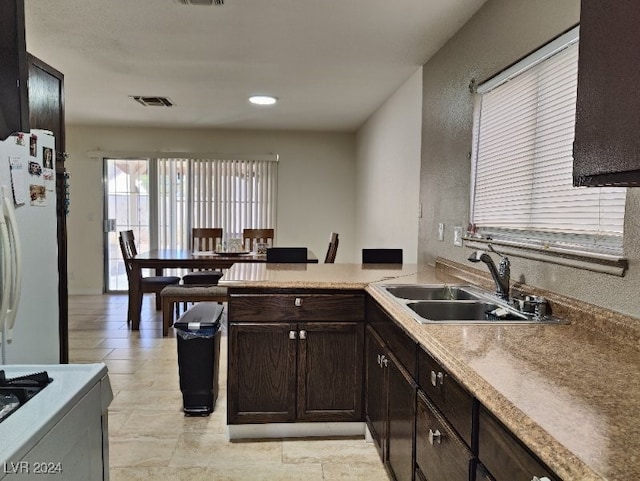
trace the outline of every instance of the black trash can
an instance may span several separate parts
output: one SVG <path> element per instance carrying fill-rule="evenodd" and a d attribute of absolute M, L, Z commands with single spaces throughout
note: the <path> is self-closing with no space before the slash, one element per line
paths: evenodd
<path fill-rule="evenodd" d="M 196 304 L 174 323 L 176 330 L 179 374 L 180 386 L 183 398 L 183 410 L 185 415 L 200 416 L 208 416 L 213 410 L 218 393 L 220 342 L 221 335 L 220 328 L 220 320 L 223 310 L 223 306 L 216 303 L 202 302 Z"/>

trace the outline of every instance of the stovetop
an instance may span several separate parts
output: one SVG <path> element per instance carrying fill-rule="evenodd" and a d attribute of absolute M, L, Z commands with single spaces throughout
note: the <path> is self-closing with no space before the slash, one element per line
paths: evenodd
<path fill-rule="evenodd" d="M 48 375 L 46 371 L 38 372 L 11 378 L 6 377 L 4 370 L 0 370 L 0 422 L 1 422 L 23 405 L 50 383 L 52 380 Z"/>

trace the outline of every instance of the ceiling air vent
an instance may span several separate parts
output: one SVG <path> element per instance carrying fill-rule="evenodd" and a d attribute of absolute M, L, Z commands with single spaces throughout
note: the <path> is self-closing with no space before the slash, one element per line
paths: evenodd
<path fill-rule="evenodd" d="M 129 96 L 134 100 L 146 107 L 172 107 L 174 104 L 169 98 L 165 97 L 140 96 Z"/>
<path fill-rule="evenodd" d="M 224 4 L 224 0 L 175 0 L 177 3 L 185 5 L 201 5 L 205 6 L 218 5 L 222 5 Z"/>

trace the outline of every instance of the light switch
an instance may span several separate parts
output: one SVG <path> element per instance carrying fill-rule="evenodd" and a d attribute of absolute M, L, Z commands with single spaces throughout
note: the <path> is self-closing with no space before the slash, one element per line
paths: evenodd
<path fill-rule="evenodd" d="M 438 226 L 438 241 L 444 241 L 444 223 L 439 223 Z"/>
<path fill-rule="evenodd" d="M 462 234 L 462 228 L 461 226 L 457 226 L 455 227 L 454 228 L 454 237 L 453 242 L 454 246 L 461 247 L 462 247 L 463 243 Z"/>

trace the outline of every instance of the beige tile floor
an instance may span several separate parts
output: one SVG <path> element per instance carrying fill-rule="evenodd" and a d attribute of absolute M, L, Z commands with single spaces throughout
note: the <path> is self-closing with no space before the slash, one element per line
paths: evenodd
<path fill-rule="evenodd" d="M 372 481 L 388 479 L 374 446 L 361 439 L 303 439 L 233 442 L 226 441 L 226 327 L 221 341 L 220 390 L 214 413 L 207 417 L 185 417 L 182 412 L 182 400 L 178 382 L 176 338 L 172 331 L 167 339 L 161 336 L 160 315 L 154 309 L 152 296 L 145 296 L 140 331 L 131 332 L 126 324 L 127 295 L 105 295 L 101 296 L 71 296 L 69 300 L 69 326 L 70 362 L 104 362 L 108 367 L 114 398 L 109 410 L 110 470 L 111 481 L 162 480 L 268 481 L 283 480 L 327 480 Z"/>

